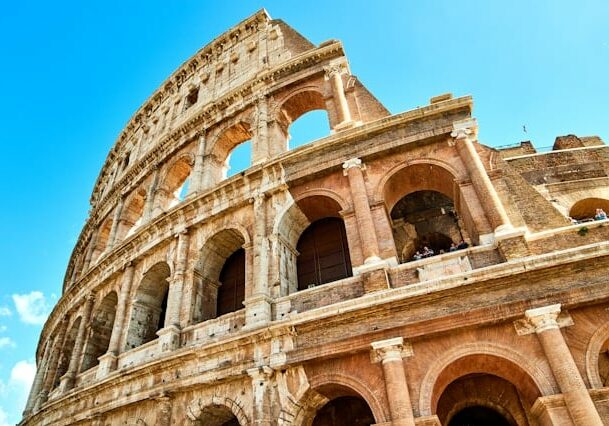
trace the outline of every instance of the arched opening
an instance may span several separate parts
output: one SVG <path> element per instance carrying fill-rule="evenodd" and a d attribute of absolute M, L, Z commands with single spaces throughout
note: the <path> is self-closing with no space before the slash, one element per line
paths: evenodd
<path fill-rule="evenodd" d="M 322 407 L 318 409 L 311 423 L 312 426 L 341 426 L 345 425 L 362 426 L 368 426 L 376 423 L 372 410 L 365 399 L 354 390 L 344 386 L 332 384 L 327 384 L 315 390 L 329 400 Z"/>
<path fill-rule="evenodd" d="M 241 425 L 239 421 L 229 408 L 223 405 L 215 404 L 206 406 L 202 409 L 200 414 L 194 424 L 198 426 L 239 426 Z"/>
<path fill-rule="evenodd" d="M 609 386 L 609 339 L 607 339 L 601 347 L 599 355 L 598 363 L 599 373 L 602 385 L 605 387 Z"/>
<path fill-rule="evenodd" d="M 605 213 L 609 214 L 609 200 L 604 199 L 600 198 L 588 198 L 577 201 L 571 208 L 569 212 L 569 216 L 574 219 L 579 221 L 594 220 L 598 209 L 602 209 Z"/>
<path fill-rule="evenodd" d="M 249 168 L 251 166 L 252 152 L 252 144 L 250 139 L 241 143 L 230 152 L 225 163 L 225 178 L 227 178 L 242 172 Z"/>
<path fill-rule="evenodd" d="M 245 242 L 244 236 L 237 229 L 226 229 L 217 233 L 207 240 L 201 250 L 198 263 L 195 269 L 195 317 L 193 321 L 197 322 L 217 317 L 243 308 L 243 302 L 245 294 L 247 271 L 246 252 L 244 248 Z"/>
<path fill-rule="evenodd" d="M 437 414 L 442 423 L 451 426 L 483 426 L 488 425 L 507 426 L 528 425 L 528 415 L 515 386 L 506 380 L 490 374 L 472 374 L 460 378 L 450 384 L 444 391 L 438 403 Z"/>
<path fill-rule="evenodd" d="M 333 281 L 352 276 L 352 265 L 346 228 L 340 213 L 343 209 L 337 198 L 332 194 L 325 193 L 306 196 L 297 200 L 283 214 L 275 226 L 274 232 L 278 235 L 276 242 L 279 255 L 277 259 L 280 277 L 278 295 L 284 295 Z"/>
<path fill-rule="evenodd" d="M 490 425 L 495 426 L 511 426 L 515 424 L 511 423 L 497 411 L 491 408 L 480 405 L 472 405 L 461 410 L 453 416 L 447 426 L 486 426 Z"/>
<path fill-rule="evenodd" d="M 169 209 L 183 201 L 186 196 L 190 182 L 189 180 L 193 164 L 193 160 L 189 157 L 185 156 L 180 158 L 171 165 L 167 171 L 162 184 L 157 190 L 155 203 L 164 211 Z"/>
<path fill-rule="evenodd" d="M 532 378 L 518 365 L 507 359 L 494 355 L 478 354 L 461 357 L 445 367 L 435 380 L 431 403 L 432 413 L 436 414 L 442 424 L 453 424 L 452 420 L 459 422 L 461 418 L 471 418 L 467 416 L 481 416 L 491 413 L 487 410 L 478 409 L 473 407 L 484 407 L 491 410 L 501 416 L 502 420 L 508 423 L 496 423 L 514 426 L 530 425 L 527 419 L 531 418 L 531 409 L 534 403 L 541 393 Z M 463 411 L 463 415 L 456 416 Z M 425 406 L 424 401 L 420 403 Z M 475 425 L 480 423 L 471 423 Z"/>
<path fill-rule="evenodd" d="M 351 276 L 352 272 L 345 227 L 342 219 L 334 217 L 326 217 L 310 224 L 300 237 L 296 249 L 299 254 L 297 258 L 297 268 L 298 290 L 302 290 L 338 280 Z"/>
<path fill-rule="evenodd" d="M 329 121 L 327 113 L 325 110 L 315 110 L 304 114 L 292 123 L 289 128 L 289 137 L 288 148 L 293 149 L 313 141 L 320 139 L 329 135 L 331 130 L 329 126 Z"/>
<path fill-rule="evenodd" d="M 116 312 L 116 308 L 118 300 L 116 292 L 113 291 L 106 295 L 93 314 L 90 327 L 91 327 L 84 352 L 80 372 L 85 371 L 99 364 L 98 358 L 106 353 L 108 349 L 114 323 Z"/>
<path fill-rule="evenodd" d="M 396 247 L 402 261 L 410 260 L 419 253 L 439 254 L 453 250 L 464 238 L 454 204 L 452 199 L 438 191 L 424 190 L 411 193 L 403 197 L 396 203 L 391 211 L 393 234 Z"/>
<path fill-rule="evenodd" d="M 53 386 L 53 388 L 57 387 L 60 383 L 61 377 L 67 373 L 69 366 L 72 353 L 77 336 L 81 321 L 81 317 L 78 317 L 73 323 L 65 337 L 64 340 L 60 355 L 57 369 Z"/>
<path fill-rule="evenodd" d="M 158 331 L 164 327 L 165 315 L 168 293 L 168 279 L 170 276 L 170 269 L 166 262 L 160 262 L 151 267 L 144 275 L 139 285 L 134 299 L 132 303 L 131 314 L 128 331 L 126 345 L 126 351 L 156 339 Z"/>
<path fill-rule="evenodd" d="M 145 191 L 141 189 L 133 192 L 125 204 L 121 213 L 117 238 L 119 240 L 134 233 L 137 228 L 141 225 L 145 202 Z"/>
<path fill-rule="evenodd" d="M 245 298 L 245 250 L 241 248 L 231 254 L 224 264 L 219 277 L 219 285 L 217 300 L 217 316 L 219 316 L 242 309 Z"/>
<path fill-rule="evenodd" d="M 393 236 L 399 258 L 402 262 L 411 260 L 418 250 L 423 250 L 426 245 L 435 247 L 434 254 L 450 250 L 451 243 L 459 244 L 461 240 L 469 245 L 476 240 L 481 230 L 485 232 L 491 229 L 486 218 L 480 215 L 480 208 L 475 221 L 452 173 L 445 168 L 432 163 L 420 163 L 404 167 L 393 173 L 385 182 L 382 190 L 387 210 L 390 214 Z"/>
<path fill-rule="evenodd" d="M 90 264 L 92 265 L 104 252 L 108 244 L 113 221 L 111 217 L 107 217 L 101 225 L 98 232 L 97 236 L 93 242 L 94 248 L 92 252 Z"/>
<path fill-rule="evenodd" d="M 278 124 L 286 138 L 286 148 L 293 149 L 304 144 L 329 135 L 330 133 L 330 124 L 325 102 L 321 93 L 314 90 L 307 90 L 296 93 L 289 98 L 281 105 Z"/>
<path fill-rule="evenodd" d="M 207 167 L 215 169 L 210 172 L 216 177 L 216 181 L 219 181 L 242 171 L 250 167 L 252 163 L 252 150 L 251 141 L 253 134 L 251 133 L 249 124 L 243 122 L 239 122 L 226 129 L 220 134 L 212 148 L 212 156 L 215 160 L 207 164 Z"/>

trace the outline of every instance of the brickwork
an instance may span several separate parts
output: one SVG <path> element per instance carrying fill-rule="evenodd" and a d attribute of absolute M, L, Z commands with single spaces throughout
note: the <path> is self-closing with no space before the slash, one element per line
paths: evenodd
<path fill-rule="evenodd" d="M 21 425 L 326 425 L 332 413 L 357 414 L 379 425 L 447 425 L 456 416 L 484 407 L 513 425 L 609 425 L 609 388 L 607 382 L 609 340 L 608 233 L 607 220 L 571 223 L 570 212 L 585 220 L 589 210 L 609 203 L 609 151 L 598 137 L 561 137 L 550 153 L 537 153 L 529 143 L 497 151 L 478 142 L 471 97 L 436 96 L 425 106 L 393 116 L 352 74 L 341 43 L 333 39 L 315 46 L 282 21 L 272 20 L 263 9 L 227 31 L 180 66 L 133 116 L 107 157 L 91 196 L 91 213 L 75 247 L 66 272 L 63 293 L 42 331 L 36 356 L 38 368 Z M 327 111 L 330 135 L 290 151 L 287 144 L 290 125 L 306 112 L 319 109 Z M 234 148 L 249 139 L 252 144 L 251 168 L 226 179 L 227 159 Z M 320 220 L 344 223 L 344 234 L 324 235 L 306 247 L 300 237 Z M 423 240 L 448 243 L 443 253 L 412 260 L 412 249 Z M 314 270 L 320 280 L 297 280 Z M 463 238 L 468 246 L 450 250 Z M 341 279 L 321 280 L 324 273 Z"/>

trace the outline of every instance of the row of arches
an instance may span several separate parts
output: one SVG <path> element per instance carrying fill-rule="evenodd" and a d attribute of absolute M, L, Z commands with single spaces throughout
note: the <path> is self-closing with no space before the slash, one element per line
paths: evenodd
<path fill-rule="evenodd" d="M 83 257 L 81 268 L 85 269 L 92 264 L 114 245 L 133 234 L 146 221 L 177 205 L 196 189 L 205 189 L 222 180 L 242 172 L 251 166 L 257 154 L 253 150 L 253 141 L 254 135 L 251 124 L 244 122 L 236 122 L 218 135 L 211 137 L 204 162 L 203 182 L 193 182 L 193 175 L 195 159 L 192 154 L 181 155 L 165 167 L 160 176 L 147 179 L 142 185 L 127 196 L 122 206 L 118 207 L 102 221 L 95 236 L 89 243 L 90 256 L 86 261 Z M 295 148 L 305 143 L 328 135 L 330 131 L 328 115 L 321 103 L 321 95 L 317 92 L 305 91 L 297 94 L 290 98 L 279 108 L 281 119 L 280 131 L 285 139 L 285 150 Z M 152 202 L 146 203 L 151 198 L 155 198 Z M 290 136 L 295 133 L 296 139 Z M 116 215 L 116 209 L 120 210 Z"/>

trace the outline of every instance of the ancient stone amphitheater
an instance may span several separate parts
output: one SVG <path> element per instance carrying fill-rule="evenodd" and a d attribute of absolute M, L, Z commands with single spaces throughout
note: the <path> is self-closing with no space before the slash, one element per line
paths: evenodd
<path fill-rule="evenodd" d="M 212 41 L 176 70 L 132 117 L 107 157 L 91 196 L 91 212 L 70 259 L 61 297 L 43 329 L 36 354 L 38 369 L 21 425 L 469 425 L 609 425 L 609 277 L 609 223 L 597 209 L 609 210 L 609 150 L 598 137 L 559 136 L 552 150 L 540 153 L 527 141 L 501 150 L 479 144 L 471 97 L 435 96 L 428 105 L 393 116 L 351 73 L 341 42 L 332 39 L 316 47 L 282 21 L 260 11 Z M 289 129 L 295 120 L 311 110 L 325 110 L 331 130 L 327 136 L 289 151 Z M 246 141 L 252 141 L 251 167 L 227 179 L 230 152 Z"/>

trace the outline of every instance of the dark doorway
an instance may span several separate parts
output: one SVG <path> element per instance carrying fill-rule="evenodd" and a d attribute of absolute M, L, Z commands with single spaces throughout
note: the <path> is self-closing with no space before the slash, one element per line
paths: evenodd
<path fill-rule="evenodd" d="M 319 410 L 312 423 L 312 426 L 367 426 L 375 424 L 375 419 L 366 401 L 359 397 L 349 396 L 344 396 L 333 399 Z"/>
<path fill-rule="evenodd" d="M 345 228 L 343 221 L 338 218 L 330 217 L 314 221 L 302 234 L 297 245 L 298 256 L 297 260 L 298 290 L 301 290 L 348 277 L 352 275 L 352 269 L 350 260 Z"/>
<path fill-rule="evenodd" d="M 157 328 L 156 332 L 157 331 L 161 330 L 165 325 L 165 319 L 167 310 L 168 296 L 169 290 L 168 292 L 168 288 L 165 292 L 162 300 L 160 309 L 161 309 L 158 321 Z M 155 331 L 153 339 L 157 336 Z"/>
<path fill-rule="evenodd" d="M 482 406 L 470 406 L 459 411 L 449 422 L 449 426 L 510 426 L 510 423 L 498 412 L 490 408 Z"/>
<path fill-rule="evenodd" d="M 245 296 L 245 251 L 241 248 L 233 253 L 226 261 L 220 274 L 220 286 L 218 290 L 217 305 L 217 316 L 236 311 L 242 309 Z"/>

